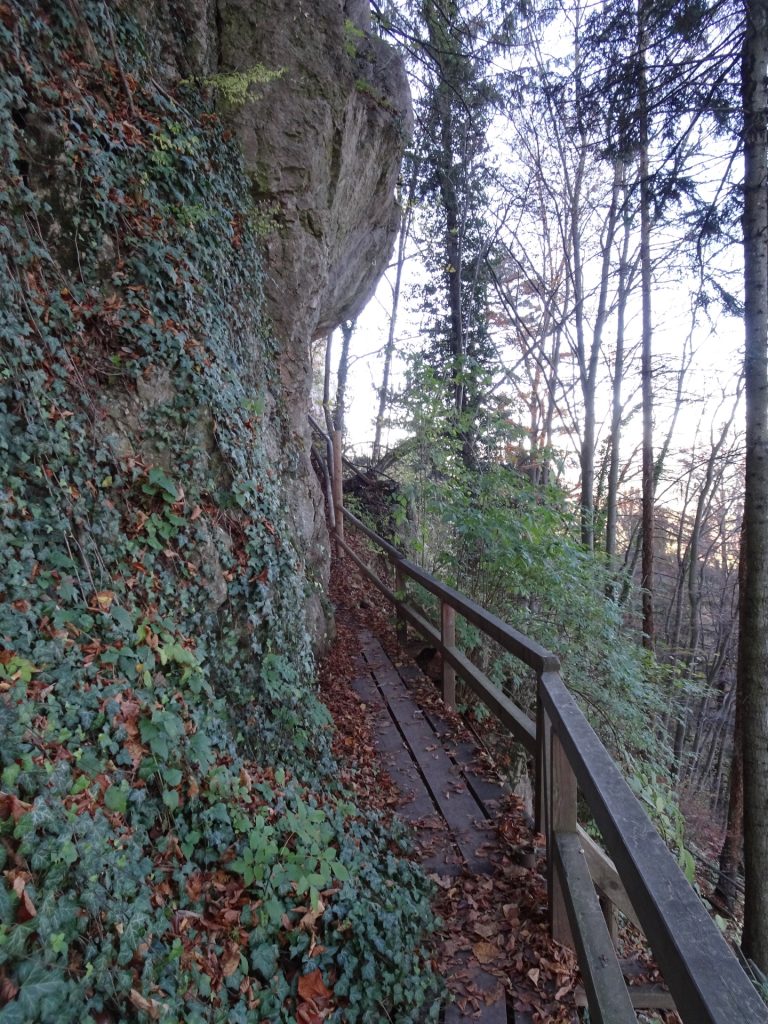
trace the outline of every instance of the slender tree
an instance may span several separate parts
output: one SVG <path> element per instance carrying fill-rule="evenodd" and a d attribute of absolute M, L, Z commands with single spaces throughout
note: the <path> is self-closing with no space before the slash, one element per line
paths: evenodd
<path fill-rule="evenodd" d="M 642 462 L 642 568 L 641 573 L 643 646 L 653 649 L 655 632 L 653 601 L 654 521 L 655 491 L 653 443 L 652 314 L 652 272 L 650 246 L 651 224 L 651 191 L 649 157 L 650 129 L 650 113 L 647 64 L 648 54 L 647 0 L 639 0 L 637 13 L 638 107 L 640 193 L 640 263 L 642 306 L 642 365 L 641 369 L 643 425 Z"/>
<path fill-rule="evenodd" d="M 744 207 L 743 218 L 745 309 L 746 472 L 745 480 L 742 617 L 739 652 L 740 696 L 743 709 L 744 759 L 744 844 L 746 897 L 743 944 L 745 952 L 764 972 L 768 972 L 768 754 L 768 155 L 766 145 L 768 93 L 768 6 L 764 0 L 745 0 L 746 27 L 742 55 L 742 84 L 744 168 Z"/>
<path fill-rule="evenodd" d="M 372 450 L 372 460 L 375 465 L 381 459 L 381 445 L 387 407 L 390 397 L 389 386 L 392 363 L 395 347 L 398 316 L 401 295 L 403 271 L 406 258 L 406 251 L 413 219 L 415 194 L 418 178 L 418 164 L 412 153 L 405 157 L 408 168 L 407 186 L 400 190 L 400 201 L 403 209 L 397 244 L 394 282 L 392 286 L 392 302 L 390 314 L 387 340 L 384 355 L 384 363 L 375 426 L 375 432 Z"/>

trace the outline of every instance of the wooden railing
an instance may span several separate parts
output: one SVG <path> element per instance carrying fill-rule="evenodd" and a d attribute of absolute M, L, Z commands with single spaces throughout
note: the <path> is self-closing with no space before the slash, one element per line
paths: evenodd
<path fill-rule="evenodd" d="M 554 939 L 576 949 L 592 1024 L 637 1024 L 635 1009 L 654 1006 L 643 1001 L 643 992 L 626 985 L 615 949 L 615 909 L 643 931 L 684 1024 L 754 1024 L 768 1022 L 768 1010 L 611 757 L 561 680 L 559 658 L 465 596 L 430 575 L 344 508 L 340 483 L 340 448 L 336 444 L 334 501 L 337 545 L 394 606 L 401 639 L 409 623 L 443 655 L 443 699 L 453 706 L 458 675 L 532 757 L 535 767 L 536 825 L 546 838 L 550 919 Z M 457 613 L 534 671 L 537 689 L 537 715 L 534 721 L 489 679 L 456 645 Z M 394 590 L 345 541 L 342 528 L 345 521 L 383 552 L 394 570 Z M 407 601 L 408 579 L 438 598 L 441 610 L 439 627 Z M 583 831 L 577 821 L 577 795 L 584 799 L 602 836 L 608 854 Z"/>

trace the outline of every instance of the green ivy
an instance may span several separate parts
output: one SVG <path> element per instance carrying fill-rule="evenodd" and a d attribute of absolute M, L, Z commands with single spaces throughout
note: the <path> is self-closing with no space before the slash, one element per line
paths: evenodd
<path fill-rule="evenodd" d="M 10 0 L 0 7 L 0 550 L 4 566 L 0 607 L 0 938 L 1 1024 L 104 1019 L 231 1022 L 296 1019 L 301 975 L 318 970 L 331 997 L 332 1021 L 415 1020 L 435 989 L 423 942 L 429 915 L 427 884 L 403 856 L 405 837 L 355 809 L 335 780 L 328 714 L 315 693 L 313 659 L 301 612 L 311 586 L 284 516 L 283 479 L 295 447 L 280 407 L 275 365 L 279 355 L 263 312 L 258 226 L 237 149 L 192 88 L 175 98 L 157 84 L 138 28 L 112 11 L 122 70 L 108 58 L 94 67 L 92 53 L 113 54 L 101 2 Z M 277 458 L 268 435 L 281 437 Z"/>

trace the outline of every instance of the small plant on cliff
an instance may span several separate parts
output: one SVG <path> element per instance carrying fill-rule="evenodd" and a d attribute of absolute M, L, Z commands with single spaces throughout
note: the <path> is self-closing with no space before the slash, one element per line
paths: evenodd
<path fill-rule="evenodd" d="M 346 52 L 349 57 L 354 58 L 357 56 L 360 43 L 365 39 L 365 32 L 356 25 L 351 19 L 347 18 L 344 25 L 344 47 Z"/>
<path fill-rule="evenodd" d="M 242 107 L 248 102 L 260 97 L 262 87 L 282 77 L 285 72 L 285 68 L 275 69 L 270 69 L 258 63 L 247 71 L 214 74 L 204 79 L 204 84 L 213 88 L 228 107 L 235 109 Z"/>

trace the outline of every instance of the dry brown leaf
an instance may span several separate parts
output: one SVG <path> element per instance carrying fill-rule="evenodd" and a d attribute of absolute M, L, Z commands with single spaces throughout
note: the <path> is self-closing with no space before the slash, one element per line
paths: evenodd
<path fill-rule="evenodd" d="M 221 961 L 221 965 L 222 973 L 225 978 L 231 977 L 239 967 L 241 954 L 239 944 L 232 942 L 227 945 L 226 949 Z"/>
<path fill-rule="evenodd" d="M 297 1020 L 298 1024 L 321 1024 L 325 1015 L 318 1012 L 312 1003 L 306 1002 L 300 1004 L 297 1011 Z"/>
<path fill-rule="evenodd" d="M 9 978 L 5 977 L 0 977 L 0 1005 L 4 1005 L 14 1000 L 19 991 L 19 986 Z"/>
<path fill-rule="evenodd" d="M 480 964 L 486 965 L 491 963 L 496 960 L 500 952 L 498 947 L 493 943 L 485 941 L 473 944 L 472 949 L 475 957 Z"/>
<path fill-rule="evenodd" d="M 498 924 L 486 922 L 475 922 L 472 927 L 475 933 L 486 939 L 492 939 L 498 934 L 499 930 Z"/>
<path fill-rule="evenodd" d="M 0 793 L 0 820 L 5 820 L 10 816 L 15 823 L 32 808 L 32 804 L 20 800 L 13 794 Z"/>
<path fill-rule="evenodd" d="M 129 996 L 130 1001 L 135 1008 L 146 1013 L 154 1020 L 158 1020 L 169 1009 L 164 1004 L 154 999 L 145 997 L 136 989 L 131 989 Z"/>
<path fill-rule="evenodd" d="M 298 993 L 301 999 L 313 1002 L 321 1009 L 323 1002 L 329 1000 L 332 994 L 330 990 L 324 984 L 320 970 L 317 969 L 300 977 L 298 983 Z"/>
<path fill-rule="evenodd" d="M 316 909 L 311 909 L 304 914 L 299 923 L 300 928 L 307 931 L 312 931 L 317 921 L 322 915 L 326 908 L 322 899 L 318 899 L 318 903 Z"/>

